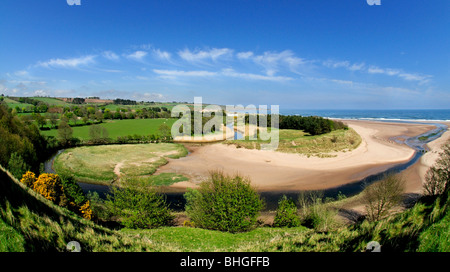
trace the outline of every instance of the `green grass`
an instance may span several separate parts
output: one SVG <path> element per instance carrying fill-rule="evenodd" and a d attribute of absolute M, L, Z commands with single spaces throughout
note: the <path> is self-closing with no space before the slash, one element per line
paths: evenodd
<path fill-rule="evenodd" d="M 149 183 L 150 183 L 156 186 L 169 186 L 175 183 L 189 180 L 188 178 L 182 175 L 173 173 L 162 173 L 158 175 L 153 175 L 148 178 Z"/>
<path fill-rule="evenodd" d="M 177 119 L 133 119 L 105 121 L 99 125 L 107 129 L 109 138 L 115 139 L 120 136 L 137 135 L 149 135 L 153 134 L 155 135 L 159 134 L 158 128 L 162 124 L 167 124 L 170 128 Z M 90 140 L 89 131 L 90 126 L 80 126 L 78 127 L 72 127 L 73 131 L 73 137 L 78 138 L 82 140 Z M 57 137 L 58 133 L 57 129 L 51 129 L 53 130 L 47 130 L 41 131 L 42 135 Z M 82 121 L 78 121 L 79 125 Z"/>
<path fill-rule="evenodd" d="M 21 111 L 24 107 L 25 108 L 33 106 L 32 104 L 22 103 L 19 102 L 6 97 L 4 97 L 4 101 L 8 106 L 9 107 L 13 109 L 16 107 L 19 107 Z"/>
<path fill-rule="evenodd" d="M 434 136 L 440 133 L 442 131 L 438 131 L 440 132 L 433 133 L 423 136 L 419 137 L 418 139 L 421 141 L 425 141 L 429 139 L 429 138 Z"/>
<path fill-rule="evenodd" d="M 276 151 L 288 153 L 295 153 L 310 156 L 328 157 L 333 156 L 333 152 L 344 152 L 352 150 L 359 146 L 362 140 L 360 136 L 351 128 L 347 130 L 336 130 L 322 135 L 310 136 L 309 134 L 299 130 L 293 130 L 283 129 L 279 130 L 279 145 Z M 253 140 L 249 140 L 247 136 L 245 139 L 224 141 L 225 144 L 235 144 L 236 146 L 251 149 L 260 149 L 260 145 L 263 143 L 268 143 L 271 141 Z"/>
<path fill-rule="evenodd" d="M 109 184 L 118 179 L 129 177 L 148 178 L 155 172 L 158 167 L 167 163 L 167 158 L 177 158 L 187 155 L 186 149 L 181 144 L 163 143 L 154 144 L 135 144 L 113 145 L 87 146 L 68 149 L 59 155 L 54 162 L 54 169 L 58 174 L 69 175 L 73 175 L 76 180 L 82 182 L 105 184 Z M 185 180 L 181 175 L 165 175 L 157 177 L 153 177 L 159 184 L 167 184 Z"/>
<path fill-rule="evenodd" d="M 20 252 L 25 250 L 24 245 L 25 241 L 20 232 L 19 232 L 11 226 L 6 223 L 0 218 L 0 252 Z"/>
<path fill-rule="evenodd" d="M 163 250 L 168 251 L 197 252 L 231 252 L 260 251 L 264 251 L 265 246 L 284 237 L 301 235 L 309 231 L 305 227 L 289 228 L 268 228 L 270 227 L 258 228 L 247 232 L 237 233 L 233 233 L 217 231 L 188 227 L 164 227 L 162 228 L 147 230 L 137 230 L 123 229 L 122 232 L 132 235 L 136 235 L 143 238 L 153 241 L 155 244 L 164 245 Z"/>

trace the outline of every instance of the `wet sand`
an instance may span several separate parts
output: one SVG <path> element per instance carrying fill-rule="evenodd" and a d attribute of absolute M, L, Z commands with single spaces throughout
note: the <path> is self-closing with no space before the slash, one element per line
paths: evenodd
<path fill-rule="evenodd" d="M 435 126 L 418 124 L 402 123 L 392 123 L 369 121 L 346 120 L 344 121 L 362 137 L 362 143 L 353 151 L 335 153 L 337 157 L 327 158 L 308 157 L 297 154 L 290 154 L 273 151 L 257 150 L 250 150 L 220 143 L 197 145 L 186 145 L 191 153 L 183 158 L 169 160 L 169 163 L 159 168 L 156 174 L 167 172 L 182 174 L 188 177 L 189 181 L 177 183 L 169 187 L 171 191 L 184 191 L 188 188 L 195 188 L 201 182 L 207 179 L 210 171 L 220 170 L 227 174 L 239 174 L 249 177 L 258 191 L 286 191 L 321 190 L 338 186 L 356 181 L 373 174 L 381 172 L 396 164 L 406 162 L 413 156 L 415 151 L 406 145 L 398 143 L 390 139 L 395 136 L 404 136 L 409 137 L 421 134 L 435 128 Z M 405 171 L 411 178 L 411 182 L 408 182 L 408 190 L 415 191 L 420 190 L 422 179 L 418 174 L 424 174 L 424 168 L 434 159 L 432 151 L 424 155 L 419 162 Z M 435 149 L 439 149 L 437 141 L 442 142 L 449 136 L 447 131 L 443 136 L 428 144 Z"/>

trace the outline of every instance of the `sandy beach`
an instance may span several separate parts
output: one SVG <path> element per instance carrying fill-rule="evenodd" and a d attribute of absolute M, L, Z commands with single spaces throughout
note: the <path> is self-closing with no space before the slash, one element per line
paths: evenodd
<path fill-rule="evenodd" d="M 344 121 L 362 137 L 362 143 L 353 151 L 335 153 L 335 157 L 328 158 L 308 157 L 297 154 L 290 154 L 273 151 L 259 150 L 251 150 L 218 143 L 199 145 L 187 145 L 190 154 L 183 158 L 169 160 L 169 163 L 159 168 L 156 174 L 167 172 L 182 174 L 188 177 L 189 181 L 176 183 L 170 187 L 176 191 L 182 191 L 195 187 L 201 182 L 207 179 L 209 171 L 220 170 L 228 174 L 239 174 L 249 177 L 258 191 L 283 191 L 322 190 L 357 181 L 365 177 L 385 170 L 394 165 L 408 161 L 414 154 L 414 150 L 406 145 L 397 143 L 389 138 L 396 136 L 416 136 L 435 128 L 435 126 L 419 124 L 378 122 L 372 121 L 346 120 Z M 446 132 L 443 136 L 428 144 L 431 151 L 424 155 L 419 162 L 405 171 L 408 176 L 407 189 L 412 192 L 420 192 L 423 176 L 429 166 L 433 164 L 438 154 L 440 145 L 450 138 L 450 132 Z"/>

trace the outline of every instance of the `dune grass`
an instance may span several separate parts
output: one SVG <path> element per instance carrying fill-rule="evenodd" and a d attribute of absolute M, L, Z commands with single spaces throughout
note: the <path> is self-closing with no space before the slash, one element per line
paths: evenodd
<path fill-rule="evenodd" d="M 182 144 L 164 143 L 154 143 L 150 144 L 133 144 L 115 145 L 87 146 L 67 149 L 56 158 L 53 166 L 56 172 L 63 175 L 72 175 L 77 181 L 84 182 L 102 184 L 109 184 L 113 181 L 126 177 L 135 177 L 142 178 L 149 177 L 155 172 L 158 167 L 167 163 L 167 158 L 178 158 L 187 155 L 187 151 Z M 167 184 L 172 182 L 185 180 L 180 175 L 176 176 L 172 175 L 159 176 L 156 181 L 162 184 Z"/>

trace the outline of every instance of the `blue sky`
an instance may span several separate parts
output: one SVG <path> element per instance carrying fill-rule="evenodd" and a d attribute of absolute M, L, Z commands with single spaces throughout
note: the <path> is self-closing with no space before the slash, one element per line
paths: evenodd
<path fill-rule="evenodd" d="M 298 0 L 294 1 L 236 0 L 81 0 L 81 6 L 69 6 L 66 0 L 2 0 L 0 11 L 0 93 L 12 96 L 34 96 L 81 97 L 124 98 L 148 101 L 193 101 L 195 96 L 202 96 L 205 103 L 255 105 L 278 105 L 282 108 L 317 109 L 357 109 L 450 108 L 450 47 L 450 0 L 381 0 L 380 6 L 369 6 L 365 0 Z"/>

